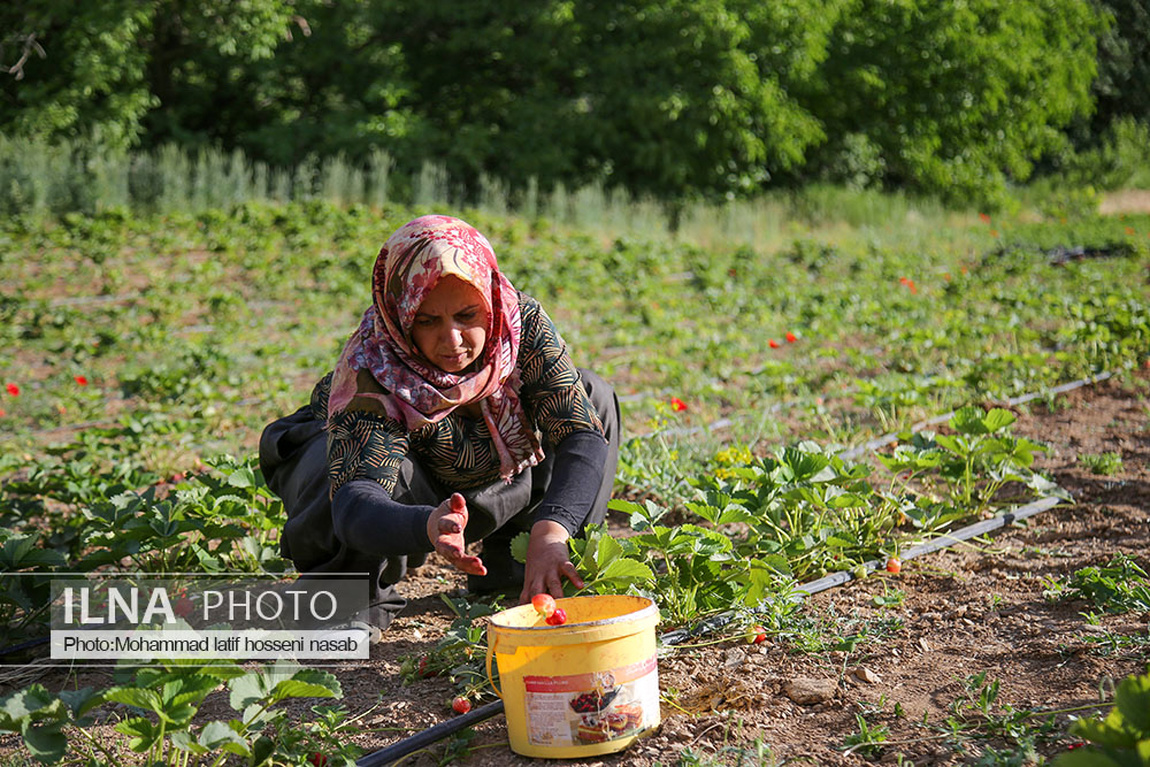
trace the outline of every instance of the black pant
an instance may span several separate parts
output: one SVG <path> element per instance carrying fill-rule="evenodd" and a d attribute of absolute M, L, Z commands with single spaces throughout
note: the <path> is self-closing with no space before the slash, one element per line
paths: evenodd
<path fill-rule="evenodd" d="M 426 558 L 423 553 L 384 557 L 356 550 L 336 537 L 332 524 L 326 438 L 322 422 L 313 418 L 307 406 L 269 425 L 261 435 L 259 455 L 261 470 L 270 489 L 283 500 L 288 517 L 281 540 L 281 554 L 292 560 L 303 577 L 329 577 L 333 574 L 362 573 L 368 577 L 370 607 L 366 619 L 383 628 L 406 603 L 392 587 L 405 576 L 408 567 L 418 567 Z M 487 485 L 459 491 L 467 501 L 470 519 L 464 535 L 469 542 L 483 540 L 483 558 L 490 575 L 469 578 L 469 590 L 517 593 L 522 584 L 522 568 L 510 559 L 509 542 L 519 532 L 530 529 L 532 512 L 542 500 L 550 483 L 554 459 L 550 453 L 540 464 L 517 474 L 509 484 L 500 478 Z M 611 386 L 594 372 L 580 369 L 583 385 L 604 426 L 609 448 L 602 484 L 585 525 L 604 521 L 617 467 L 620 438 L 619 403 Z M 437 505 L 457 491 L 440 483 L 410 454 L 402 463 L 392 498 L 398 502 L 413 505 Z"/>

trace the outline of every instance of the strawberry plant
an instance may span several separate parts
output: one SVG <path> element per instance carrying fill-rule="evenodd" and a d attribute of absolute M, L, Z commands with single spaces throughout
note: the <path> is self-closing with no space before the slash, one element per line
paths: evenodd
<path fill-rule="evenodd" d="M 490 694 L 485 664 L 485 625 L 481 619 L 497 612 L 497 606 L 481 602 L 470 602 L 465 598 L 442 595 L 442 599 L 455 616 L 449 627 L 431 650 L 420 656 L 405 656 L 402 660 L 400 670 L 406 685 L 424 677 L 435 676 L 445 676 L 454 683 L 462 696 L 468 699 L 476 699 Z"/>
<path fill-rule="evenodd" d="M 1150 673 L 1139 676 L 1126 677 L 1118 686 L 1115 696 L 1113 709 L 1101 720 L 1092 718 L 1080 719 L 1071 726 L 1070 734 L 1088 742 L 1088 746 L 1060 755 L 1054 762 L 1054 767 L 1144 767 L 1150 764 Z"/>
<path fill-rule="evenodd" d="M 1079 599 L 1089 601 L 1097 608 L 1114 613 L 1150 611 L 1150 581 L 1145 570 L 1134 560 L 1125 554 L 1117 553 L 1107 564 L 1079 569 L 1068 579 L 1056 581 L 1048 586 L 1047 594 L 1067 600 Z"/>
<path fill-rule="evenodd" d="M 328 672 L 281 663 L 248 672 L 236 663 L 157 662 L 151 666 L 117 674 L 117 684 L 101 693 L 86 689 L 53 694 L 37 683 L 0 700 L 0 732 L 19 733 L 30 753 L 42 762 L 55 763 L 72 753 L 91 763 L 118 766 L 128 763 L 88 732 L 94 711 L 110 703 L 129 707 L 130 715 L 119 719 L 112 729 L 128 738 L 129 750 L 146 756 L 147 764 L 182 765 L 191 757 L 211 758 L 211 764 L 220 765 L 235 755 L 256 766 L 295 760 L 295 756 L 319 745 L 330 748 L 332 744 L 312 733 L 284 738 L 286 713 L 276 705 L 293 698 L 339 698 L 342 694 L 339 682 Z M 203 699 L 223 685 L 230 691 L 229 703 L 239 718 L 193 724 Z M 359 751 L 354 746 L 341 745 L 327 755 L 331 764 L 352 765 Z"/>
<path fill-rule="evenodd" d="M 879 460 L 894 474 L 903 474 L 920 480 L 928 490 L 941 492 L 950 503 L 969 514 L 977 514 L 988 509 L 996 502 L 998 493 L 1009 482 L 1019 483 L 1037 493 L 1060 493 L 1054 485 L 1031 469 L 1036 455 L 1047 448 L 1028 439 L 1011 437 L 1007 429 L 1016 419 L 1009 411 L 997 408 L 987 411 L 974 407 L 962 407 L 950 418 L 949 425 L 956 433 L 949 436 L 928 431 L 900 434 L 901 443 L 890 456 L 878 455 Z"/>

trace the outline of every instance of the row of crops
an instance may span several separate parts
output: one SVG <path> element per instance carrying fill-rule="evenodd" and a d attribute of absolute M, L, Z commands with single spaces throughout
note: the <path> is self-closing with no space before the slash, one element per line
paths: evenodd
<path fill-rule="evenodd" d="M 622 398 L 626 433 L 613 508 L 630 522 L 631 534 L 615 538 L 596 528 L 572 552 L 592 592 L 638 591 L 656 596 L 666 628 L 691 627 L 720 612 L 737 610 L 737 625 L 795 639 L 796 583 L 886 557 L 939 532 L 1040 496 L 1065 495 L 1033 467 L 1043 445 L 1011 434 L 1012 414 L 994 403 L 1100 373 L 1123 374 L 1146 363 L 1150 332 L 1146 277 L 1150 253 L 1150 217 L 1048 221 L 997 221 L 985 216 L 818 231 L 795 225 L 777 250 L 703 247 L 674 239 L 605 241 L 548 223 L 461 213 L 490 237 L 511 280 L 549 308 L 577 361 L 613 381 Z M 283 510 L 264 485 L 252 458 L 262 424 L 305 403 L 312 383 L 328 369 L 368 298 L 369 269 L 388 232 L 424 210 L 341 208 L 313 201 L 283 206 L 248 205 L 191 217 L 138 218 L 112 213 L 33 226 L 10 222 L 0 232 L 0 345 L 0 436 L 0 573 L 20 575 L 0 579 L 0 648 L 16 647 L 47 632 L 48 584 L 54 572 L 100 572 L 289 574 L 276 546 Z M 163 665 L 121 672 L 113 689 L 61 696 L 33 683 L 6 700 L 0 729 L 21 732 L 31 753 L 48 761 L 79 752 L 106 764 L 128 763 L 124 754 L 83 734 L 88 717 L 114 703 L 136 710 L 116 725 L 129 749 L 169 763 L 240 757 L 252 765 L 297 760 L 319 748 L 335 764 L 355 758 L 338 708 L 319 709 L 306 727 L 293 729 L 280 704 L 292 697 L 339 697 L 338 678 L 311 668 Z M 458 619 L 427 656 L 409 661 L 408 674 L 448 673 L 468 697 L 486 694 L 475 648 L 491 605 L 453 601 Z M 204 699 L 223 684 L 229 689 L 236 717 L 204 724 L 194 717 Z M 899 441 L 846 460 L 842 450 L 894 432 Z M 955 415 L 933 430 L 909 431 L 921 419 L 950 411 Z M 36 656 L 31 648 L 8 656 L 20 662 Z"/>

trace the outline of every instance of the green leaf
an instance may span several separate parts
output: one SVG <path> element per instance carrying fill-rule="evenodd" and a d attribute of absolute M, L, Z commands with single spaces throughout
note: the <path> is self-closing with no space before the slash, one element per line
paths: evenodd
<path fill-rule="evenodd" d="M 530 533 L 527 531 L 522 531 L 511 539 L 510 546 L 511 555 L 518 563 L 526 563 L 528 547 L 530 539 Z"/>
<path fill-rule="evenodd" d="M 296 678 L 280 682 L 275 686 L 268 697 L 271 702 L 275 703 L 290 698 L 331 698 L 340 697 L 341 693 L 339 684 L 335 677 L 325 672 L 317 672 L 325 675 L 331 680 L 312 680 Z"/>
<path fill-rule="evenodd" d="M 254 671 L 232 679 L 228 683 L 230 694 L 229 704 L 235 711 L 241 711 L 260 700 L 268 693 L 265 679 L 260 671 Z"/>
<path fill-rule="evenodd" d="M 134 707 L 158 714 L 163 712 L 164 707 L 159 694 L 152 690 L 132 687 L 118 687 L 108 690 L 105 694 L 106 700 Z"/>
<path fill-rule="evenodd" d="M 599 574 L 599 579 L 620 582 L 639 583 L 648 582 L 654 580 L 654 575 L 652 571 L 646 564 L 630 559 L 621 558 L 610 561 Z"/>
<path fill-rule="evenodd" d="M 644 512 L 644 507 L 633 501 L 616 498 L 611 498 L 608 503 L 608 508 L 614 511 L 618 511 L 629 515 Z"/>
<path fill-rule="evenodd" d="M 1137 741 L 1137 737 L 1123 726 L 1121 716 L 1115 708 L 1104 720 L 1090 719 L 1080 719 L 1071 725 L 1070 732 L 1076 736 L 1096 744 L 1122 749 L 1132 749 Z"/>
<path fill-rule="evenodd" d="M 952 453 L 959 456 L 965 456 L 968 450 L 967 445 L 956 437 L 948 435 L 939 435 L 936 439 L 939 446 Z"/>
<path fill-rule="evenodd" d="M 990 430 L 984 420 L 984 411 L 974 406 L 966 406 L 957 410 L 951 418 L 949 424 L 954 429 L 962 434 L 973 435 L 986 435 Z M 942 438 L 938 437 L 938 442 L 942 445 Z"/>
<path fill-rule="evenodd" d="M 1009 411 L 1001 408 L 993 408 L 983 416 L 982 421 L 984 427 L 988 433 L 994 433 L 1012 424 L 1016 421 L 1016 417 Z"/>
<path fill-rule="evenodd" d="M 1098 749 L 1091 746 L 1086 746 L 1060 755 L 1052 762 L 1052 767 L 1129 767 L 1113 759 Z"/>
<path fill-rule="evenodd" d="M 158 725 L 154 725 L 150 720 L 144 717 L 134 717 L 118 723 L 112 728 L 116 731 L 129 736 L 129 748 L 137 752 L 145 752 L 154 746 L 161 736 L 161 730 Z"/>
<path fill-rule="evenodd" d="M 595 554 L 595 561 L 598 571 L 602 572 L 603 568 L 609 563 L 615 560 L 621 556 L 623 552 L 622 545 L 613 538 L 607 535 L 599 536 L 597 548 Z"/>
<path fill-rule="evenodd" d="M 270 763 L 275 753 L 275 742 L 268 738 L 267 736 L 261 735 L 252 744 L 250 763 L 251 767 L 260 767 Z"/>
<path fill-rule="evenodd" d="M 50 693 L 40 684 L 34 684 L 29 687 L 15 692 L 0 701 L 0 729 L 14 732 L 19 731 L 22 722 L 35 713 L 41 713 L 50 708 L 57 698 Z"/>
<path fill-rule="evenodd" d="M 190 732 L 186 730 L 177 730 L 169 734 L 169 739 L 172 746 L 178 750 L 197 755 L 202 755 L 207 753 L 211 750 L 203 746 L 198 743 Z"/>
<path fill-rule="evenodd" d="M 227 723 L 218 720 L 210 722 L 204 726 L 200 733 L 198 740 L 199 745 L 211 750 L 224 750 L 240 756 L 250 756 L 251 748 L 247 741 Z"/>
<path fill-rule="evenodd" d="M 24 729 L 22 733 L 25 745 L 30 753 L 40 761 L 49 762 L 55 762 L 62 759 L 67 748 L 67 738 L 61 731 L 64 722 L 51 722 L 53 723 L 32 725 Z"/>
<path fill-rule="evenodd" d="M 1126 726 L 1138 732 L 1143 739 L 1150 738 L 1150 673 L 1139 677 L 1132 676 L 1125 679 L 1118 686 L 1115 700 L 1117 709 L 1125 720 Z"/>
<path fill-rule="evenodd" d="M 88 687 L 77 690 L 63 690 L 58 695 L 72 713 L 73 718 L 80 719 L 87 713 L 104 702 L 104 694 Z"/>
<path fill-rule="evenodd" d="M 255 477 L 253 471 L 248 467 L 241 467 L 227 476 L 227 484 L 232 487 L 241 488 L 249 488 L 255 485 Z"/>

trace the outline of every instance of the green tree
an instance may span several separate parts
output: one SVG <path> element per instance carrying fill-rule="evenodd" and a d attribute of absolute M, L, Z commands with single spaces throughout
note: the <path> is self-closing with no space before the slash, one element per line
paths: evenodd
<path fill-rule="evenodd" d="M 182 95 L 150 115 L 147 143 L 210 143 L 243 149 L 249 156 L 279 166 L 296 166 L 308 155 L 323 157 L 341 154 L 362 160 L 376 146 L 397 153 L 409 134 L 421 130 L 419 118 L 412 112 L 407 67 L 399 42 L 389 39 L 390 26 L 379 2 L 366 1 L 329 3 L 324 0 L 296 0 L 289 42 L 279 44 L 274 56 L 242 59 L 202 46 L 189 48 L 173 61 L 171 87 Z"/>
<path fill-rule="evenodd" d="M 25 0 L 0 6 L 0 29 L 6 30 L 0 61 L 8 70 L 20 62 L 18 69 L 0 80 L 0 130 L 10 134 L 51 139 L 93 139 L 112 147 L 127 147 L 139 141 L 148 111 L 172 106 L 183 97 L 178 85 L 200 65 L 192 53 L 201 51 L 230 60 L 255 60 L 270 57 L 287 32 L 293 14 L 291 0 L 200 0 L 194 4 L 171 0 L 107 0 L 79 3 L 66 0 Z M 196 71 L 196 76 L 211 77 L 211 73 Z"/>
<path fill-rule="evenodd" d="M 823 56 L 840 0 L 819 3 L 822 13 L 811 13 L 811 0 L 783 0 L 766 4 L 744 0 L 558 0 L 527 4 L 505 0 L 445 0 L 435 3 L 394 0 L 378 3 L 375 12 L 388 23 L 377 27 L 379 43 L 398 47 L 404 65 L 405 91 L 397 106 L 419 116 L 420 130 L 409 132 L 402 155 L 437 159 L 468 182 L 485 173 L 521 186 L 534 177 L 545 187 L 560 182 L 571 185 L 595 180 L 660 197 L 754 192 L 777 172 L 800 166 L 807 147 L 823 138 L 817 120 L 787 93 L 791 79 L 809 77 Z M 392 73 L 376 71 L 381 81 L 395 81 Z"/>
<path fill-rule="evenodd" d="M 609 180 L 634 191 L 675 198 L 690 194 L 745 194 L 759 190 L 778 173 L 801 166 L 806 148 L 824 138 L 817 119 L 788 92 L 793 82 L 808 76 L 825 55 L 826 37 L 834 22 L 838 2 L 819 2 L 821 13 L 813 13 L 810 0 L 785 0 L 770 3 L 716 0 L 633 0 L 629 2 L 584 2 L 576 10 L 582 57 L 587 70 L 582 96 L 587 125 L 580 139 L 583 154 L 594 161 Z"/>
<path fill-rule="evenodd" d="M 1061 147 L 1066 139 L 1060 129 L 1090 109 L 1090 85 L 1095 73 L 1096 36 L 1104 25 L 1089 0 L 968 0 L 962 3 L 933 0 L 855 0 L 832 34 L 830 54 L 802 102 L 821 120 L 828 139 L 806 171 L 841 179 L 863 169 L 872 182 L 939 193 L 955 201 L 988 201 L 1001 195 L 1008 180 L 1025 181 L 1038 158 Z"/>
<path fill-rule="evenodd" d="M 1099 71 L 1093 86 L 1096 103 L 1096 109 L 1093 117 L 1091 135 L 1097 138 L 1105 134 L 1106 130 L 1116 119 L 1127 116 L 1145 123 L 1150 123 L 1150 8 L 1144 0 L 1096 0 L 1100 12 L 1108 15 L 1113 21 L 1100 37 L 1098 56 Z"/>

